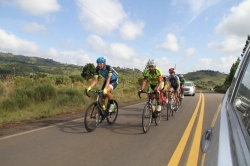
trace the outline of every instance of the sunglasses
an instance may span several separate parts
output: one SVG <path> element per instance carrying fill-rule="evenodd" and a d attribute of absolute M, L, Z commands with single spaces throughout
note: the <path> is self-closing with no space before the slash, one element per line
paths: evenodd
<path fill-rule="evenodd" d="M 168 72 L 171 73 L 175 73 L 173 72 Z"/>

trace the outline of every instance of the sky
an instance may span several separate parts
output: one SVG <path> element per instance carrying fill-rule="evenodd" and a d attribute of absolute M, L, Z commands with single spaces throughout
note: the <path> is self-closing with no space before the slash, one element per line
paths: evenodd
<path fill-rule="evenodd" d="M 240 56 L 245 45 L 247 37 L 250 33 L 250 0 L 0 0 L 0 51 L 6 53 L 11 53 L 18 55 L 46 58 L 63 63 L 84 66 L 88 63 L 94 63 L 96 66 L 96 59 L 101 56 L 105 57 L 108 65 L 118 67 L 143 70 L 148 60 L 153 58 L 156 62 L 156 66 L 161 69 L 164 75 L 168 75 L 168 69 L 174 67 L 177 73 L 185 74 L 199 70 L 211 70 L 223 72 L 228 74 L 232 65 Z"/>

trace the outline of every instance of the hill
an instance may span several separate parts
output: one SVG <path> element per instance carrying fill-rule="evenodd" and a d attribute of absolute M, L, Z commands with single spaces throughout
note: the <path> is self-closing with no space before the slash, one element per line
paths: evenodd
<path fill-rule="evenodd" d="M 31 74 L 44 73 L 55 75 L 80 75 L 82 71 L 83 67 L 83 66 L 74 65 L 72 64 L 65 64 L 57 62 L 51 59 L 48 59 L 36 57 L 29 57 L 21 55 L 14 55 L 10 53 L 6 53 L 0 52 L 0 76 L 6 77 L 7 76 L 27 76 Z M 142 71 L 141 71 L 137 69 L 132 69 L 126 68 L 114 67 L 118 73 L 123 75 L 127 78 L 137 78 L 141 76 L 142 76 Z"/>
<path fill-rule="evenodd" d="M 184 75 L 185 80 L 189 81 L 193 81 L 196 85 L 198 88 L 202 88 L 209 89 L 215 87 L 216 85 L 220 85 L 224 84 L 224 82 L 228 74 L 225 74 L 218 71 L 206 70 L 199 70 L 201 71 L 189 72 Z"/>

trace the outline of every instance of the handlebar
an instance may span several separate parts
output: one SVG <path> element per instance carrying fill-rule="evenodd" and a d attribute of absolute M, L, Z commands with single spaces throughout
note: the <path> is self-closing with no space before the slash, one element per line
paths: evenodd
<path fill-rule="evenodd" d="M 90 90 L 88 91 L 94 92 L 99 94 L 103 94 L 103 90 Z M 89 96 L 88 92 L 86 88 L 84 91 L 87 96 L 90 97 L 90 94 Z"/>
<path fill-rule="evenodd" d="M 138 95 L 140 99 L 141 98 L 140 94 L 143 93 L 152 94 L 161 93 L 159 92 L 154 92 L 156 91 L 152 92 L 148 91 L 149 92 L 142 91 L 138 91 Z"/>

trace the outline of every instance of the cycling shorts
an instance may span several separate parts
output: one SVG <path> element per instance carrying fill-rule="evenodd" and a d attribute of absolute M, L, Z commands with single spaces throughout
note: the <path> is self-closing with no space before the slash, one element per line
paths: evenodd
<path fill-rule="evenodd" d="M 113 80 L 112 82 L 111 80 L 109 85 L 112 89 L 113 90 L 117 87 L 118 83 L 117 84 L 117 80 Z M 104 89 L 106 85 L 106 81 L 105 80 L 102 86 L 102 91 Z"/>

